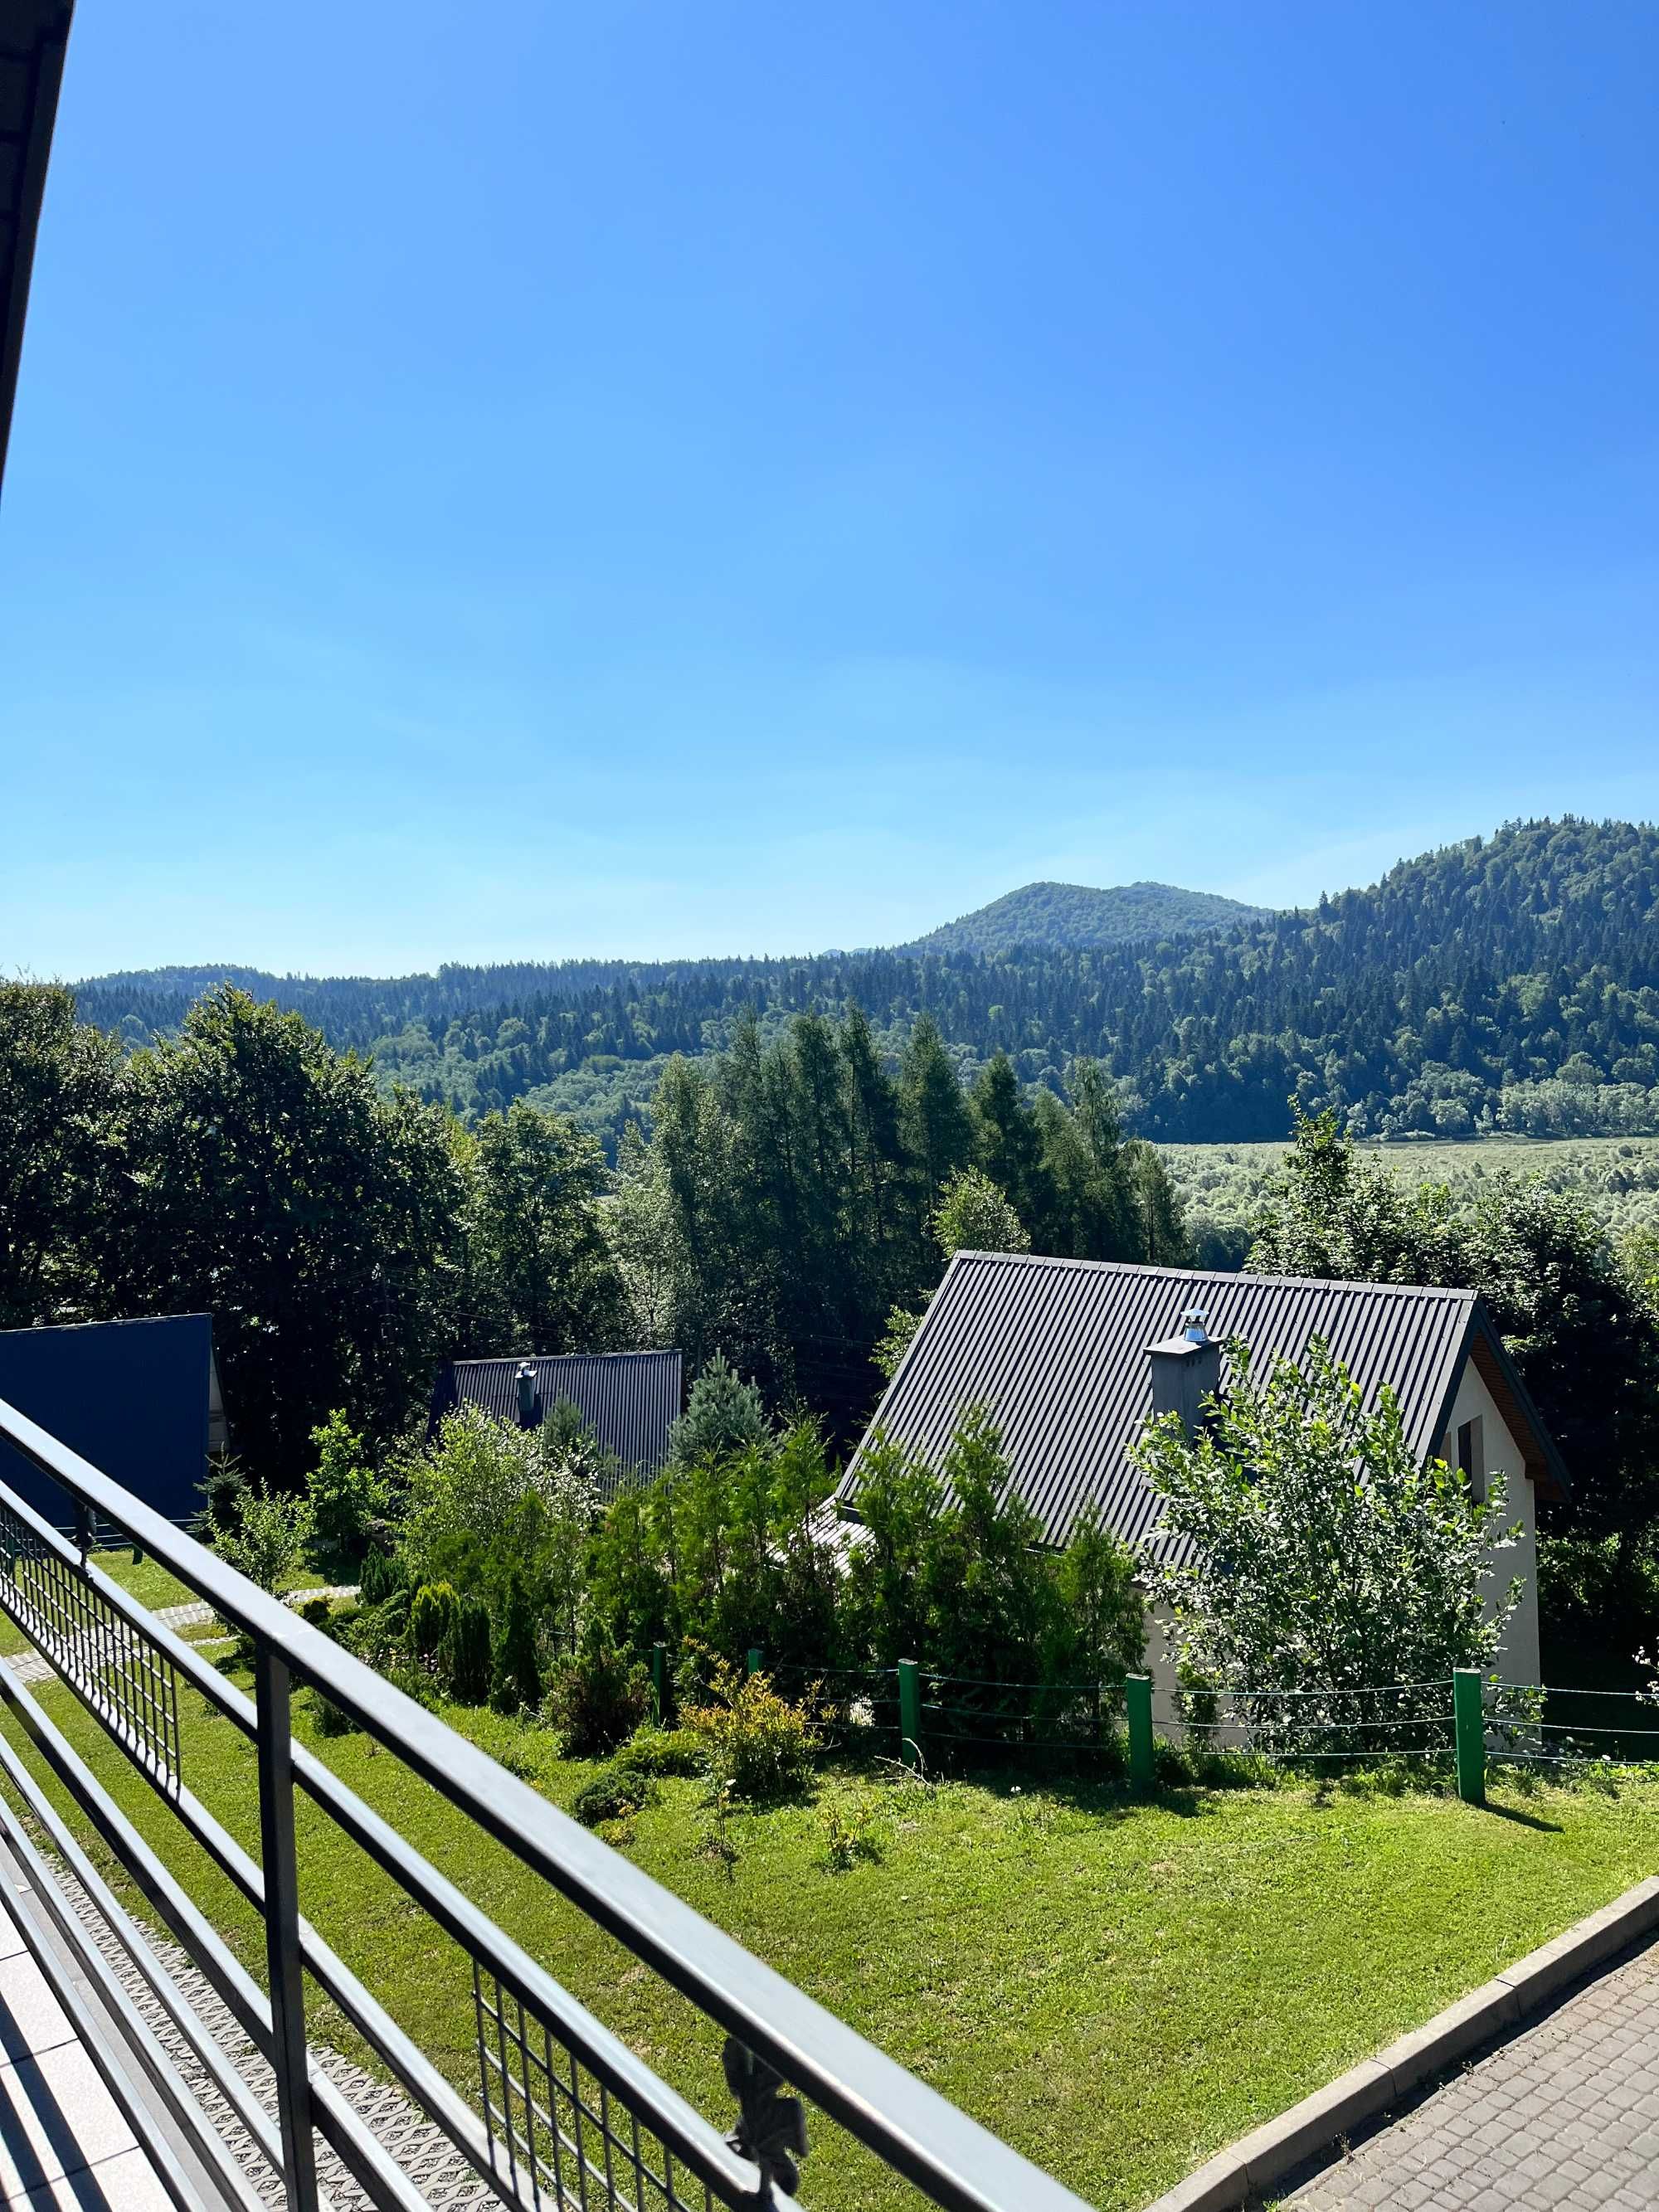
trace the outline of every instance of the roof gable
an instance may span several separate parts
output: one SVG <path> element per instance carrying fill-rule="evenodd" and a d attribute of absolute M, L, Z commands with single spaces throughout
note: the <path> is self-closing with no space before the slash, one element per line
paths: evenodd
<path fill-rule="evenodd" d="M 1258 1360 L 1302 1357 L 1311 1335 L 1320 1335 L 1358 1382 L 1369 1409 L 1384 1384 L 1394 1386 L 1408 1441 L 1419 1458 L 1433 1455 L 1480 1313 L 1473 1291 L 1155 1268 L 1115 1263 L 963 1252 L 957 1255 L 871 1425 L 938 1464 L 963 1408 L 983 1401 L 997 1420 L 1016 1488 L 1037 1515 L 1048 1542 L 1064 1544 L 1080 1510 L 1092 1502 L 1125 1540 L 1144 1539 L 1159 1516 L 1159 1500 L 1126 1456 L 1153 1409 L 1147 1346 L 1178 1334 L 1184 1310 L 1202 1307 L 1212 1337 L 1243 1339 Z M 857 1489 L 856 1454 L 841 1492 L 847 1498 Z"/>

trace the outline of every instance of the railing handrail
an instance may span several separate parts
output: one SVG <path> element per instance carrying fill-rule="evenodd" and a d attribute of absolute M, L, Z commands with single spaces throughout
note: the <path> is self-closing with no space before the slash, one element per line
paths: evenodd
<path fill-rule="evenodd" d="M 213 1606 L 215 1612 L 328 1698 L 680 1992 L 938 2203 L 970 2212 L 1088 2212 L 1082 2200 L 950 2102 L 418 1703 L 10 1405 L 0 1399 L 0 1437 L 96 1517 L 112 1524 Z"/>

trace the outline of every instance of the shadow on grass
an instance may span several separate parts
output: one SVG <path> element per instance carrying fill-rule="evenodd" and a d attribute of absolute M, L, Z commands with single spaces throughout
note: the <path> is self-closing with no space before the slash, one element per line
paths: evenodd
<path fill-rule="evenodd" d="M 1488 1802 L 1480 1809 L 1494 1817 L 1544 1833 L 1559 1834 L 1564 1832 L 1559 1824 L 1516 1807 L 1498 1804 Z"/>

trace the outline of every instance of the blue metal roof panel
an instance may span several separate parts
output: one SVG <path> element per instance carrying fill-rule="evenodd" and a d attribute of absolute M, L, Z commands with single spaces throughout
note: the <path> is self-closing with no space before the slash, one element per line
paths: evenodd
<path fill-rule="evenodd" d="M 0 1332 L 0 1397 L 169 1519 L 184 1520 L 200 1511 L 207 1464 L 213 1351 L 212 1317 L 193 1314 Z M 70 1507 L 58 1487 L 9 1449 L 0 1445 L 0 1477 L 54 1525 L 67 1525 Z"/>

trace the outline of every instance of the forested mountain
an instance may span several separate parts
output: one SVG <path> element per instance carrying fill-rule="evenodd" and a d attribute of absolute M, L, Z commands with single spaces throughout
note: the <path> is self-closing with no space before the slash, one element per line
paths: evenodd
<path fill-rule="evenodd" d="M 911 952 L 1005 954 L 1024 945 L 1074 949 L 1187 934 L 1267 918 L 1267 910 L 1213 894 L 1145 881 L 1104 890 L 1051 882 L 1031 883 L 899 949 Z"/>
<path fill-rule="evenodd" d="M 471 1117 L 522 1096 L 570 1113 L 611 1143 L 647 1103 L 669 1056 L 723 1048 L 750 1009 L 770 1036 L 796 1012 L 865 1010 L 879 1051 L 891 1059 L 921 1012 L 933 1016 L 961 1073 L 970 1073 L 1003 1049 L 1026 1085 L 1060 1090 L 1073 1057 L 1095 1057 L 1120 1085 L 1127 1127 L 1143 1135 L 1185 1140 L 1271 1139 L 1289 1133 L 1288 1097 L 1340 1107 L 1371 1133 L 1502 1128 L 1626 1133 L 1659 1127 L 1659 836 L 1651 826 L 1568 819 L 1517 823 L 1399 865 L 1376 884 L 1321 900 L 1318 907 L 1196 935 L 1087 949 L 1024 945 L 1001 953 L 872 951 L 789 960 L 563 963 L 556 967 L 453 969 L 389 982 L 241 977 L 250 989 L 303 1011 L 336 1043 L 372 1051 L 380 1073 Z M 227 970 L 180 970 L 98 980 L 76 992 L 82 1018 L 132 1037 L 176 1026 L 191 995 Z"/>

